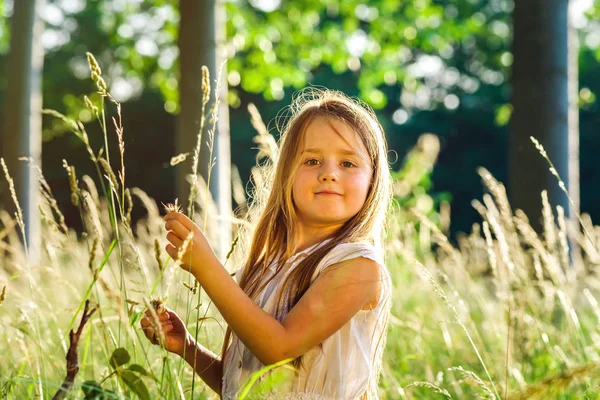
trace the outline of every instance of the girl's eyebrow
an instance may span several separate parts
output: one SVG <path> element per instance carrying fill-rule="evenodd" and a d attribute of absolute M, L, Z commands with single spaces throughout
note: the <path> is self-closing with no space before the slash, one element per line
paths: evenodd
<path fill-rule="evenodd" d="M 338 154 L 347 155 L 352 155 L 360 157 L 360 158 L 364 158 L 365 157 L 361 155 L 355 151 L 351 150 L 339 149 L 337 151 Z M 309 148 L 311 149 L 307 149 L 303 150 L 303 153 L 321 153 L 322 151 L 321 149 L 313 148 Z"/>

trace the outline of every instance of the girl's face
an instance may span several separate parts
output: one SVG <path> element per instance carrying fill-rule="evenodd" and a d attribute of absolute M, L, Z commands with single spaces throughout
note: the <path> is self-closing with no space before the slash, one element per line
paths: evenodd
<path fill-rule="evenodd" d="M 300 162 L 292 189 L 292 197 L 302 226 L 315 228 L 341 225 L 358 213 L 366 199 L 372 177 L 371 163 L 365 146 L 351 128 L 341 121 L 334 118 L 317 117 L 309 125 L 306 130 L 300 156 Z"/>

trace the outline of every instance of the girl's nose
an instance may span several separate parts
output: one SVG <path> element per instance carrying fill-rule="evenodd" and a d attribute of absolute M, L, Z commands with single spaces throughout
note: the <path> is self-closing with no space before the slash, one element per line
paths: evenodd
<path fill-rule="evenodd" d="M 329 165 L 329 163 L 323 163 L 322 167 L 319 172 L 319 176 L 318 178 L 320 182 L 335 181 L 339 180 L 338 179 L 337 174 L 337 169 L 333 166 Z"/>

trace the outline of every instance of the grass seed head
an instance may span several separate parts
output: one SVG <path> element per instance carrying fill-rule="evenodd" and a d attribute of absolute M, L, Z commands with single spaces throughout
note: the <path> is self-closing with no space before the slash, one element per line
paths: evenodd
<path fill-rule="evenodd" d="M 202 66 L 202 86 L 203 98 L 202 100 L 203 104 L 207 104 L 209 100 L 210 96 L 211 87 L 210 80 L 210 74 L 209 70 L 206 66 Z"/>
<path fill-rule="evenodd" d="M 133 203 L 130 190 L 129 188 L 126 188 L 124 194 L 125 194 L 126 214 L 126 221 L 128 225 L 131 225 L 131 215 L 133 207 Z"/>
<path fill-rule="evenodd" d="M 92 73 L 99 75 L 103 74 L 102 73 L 101 69 L 97 61 L 92 53 L 88 52 L 86 52 L 87 59 L 91 74 Z"/>
<path fill-rule="evenodd" d="M 11 194 L 11 197 L 15 205 L 16 209 L 15 217 L 20 228 L 24 239 L 25 239 L 25 226 L 24 221 L 23 212 L 17 197 L 16 191 L 13 180 L 9 173 L 8 168 L 5 163 L 4 158 L 0 158 L 0 163 L 3 169 L 4 173 L 9 185 L 9 190 Z"/>
<path fill-rule="evenodd" d="M 78 183 L 76 178 L 75 167 L 69 165 L 65 159 L 63 159 L 63 166 L 66 170 L 68 174 L 70 187 L 71 191 L 71 201 L 74 206 L 79 206 L 79 196 Z"/>
<path fill-rule="evenodd" d="M 159 271 L 162 271 L 163 265 L 162 267 L 161 257 L 161 253 L 159 241 L 158 239 L 155 239 L 154 242 L 155 258 L 158 264 Z"/>
<path fill-rule="evenodd" d="M 84 99 L 86 107 L 91 111 L 93 115 L 97 118 L 99 117 L 99 111 L 98 107 L 94 105 L 88 97 L 87 95 L 83 97 L 85 98 Z"/>
<path fill-rule="evenodd" d="M 93 266 L 97 248 L 98 244 L 98 237 L 94 238 L 94 239 L 90 253 L 89 262 L 89 269 L 93 271 Z"/>
<path fill-rule="evenodd" d="M 163 306 L 164 300 L 164 299 L 157 297 L 150 300 L 150 303 L 152 307 L 156 313 L 161 313 L 164 309 L 164 304 Z"/>
<path fill-rule="evenodd" d="M 175 156 L 171 158 L 170 163 L 171 166 L 174 166 L 180 163 L 185 161 L 190 153 L 189 152 L 187 153 L 182 153 Z"/>
<path fill-rule="evenodd" d="M 119 187 L 118 182 L 113 170 L 112 169 L 106 159 L 102 158 L 98 158 L 98 160 L 104 171 L 109 181 L 113 186 L 116 191 Z"/>
<path fill-rule="evenodd" d="M 175 199 L 174 203 L 168 203 L 166 204 L 162 203 L 165 210 L 168 213 L 174 212 L 181 213 L 183 212 L 183 208 L 182 210 L 181 205 L 178 204 L 178 199 Z"/>

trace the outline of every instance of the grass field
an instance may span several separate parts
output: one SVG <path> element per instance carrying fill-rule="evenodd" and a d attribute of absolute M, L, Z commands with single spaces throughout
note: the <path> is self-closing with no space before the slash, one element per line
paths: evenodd
<path fill-rule="evenodd" d="M 472 204 L 483 216 L 470 233 L 459 236 L 455 246 L 446 239 L 449 212 L 446 203 L 436 207 L 428 195 L 419 190 L 418 182 L 432 169 L 439 146 L 434 136 L 424 135 L 408 157 L 403 169 L 395 174 L 399 205 L 391 217 L 386 263 L 394 283 L 393 305 L 380 385 L 382 399 L 495 399 L 600 399 L 600 283 L 597 270 L 600 259 L 600 227 L 595 227 L 586 215 L 581 216 L 581 233 L 575 236 L 583 256 L 570 262 L 565 222 L 561 209 L 553 210 L 542 193 L 545 223 L 543 235 L 535 234 L 523 213 L 511 210 L 503 186 L 482 168 L 479 172 L 489 193 Z M 124 153 L 112 155 L 115 170 L 89 146 L 85 127 L 56 113 L 84 143 L 98 171 L 98 177 L 78 177 L 70 164 L 64 166 L 72 181 L 72 205 L 80 210 L 86 233 L 77 233 L 65 225 L 50 189 L 40 173 L 42 233 L 42 254 L 40 263 L 27 262 L 27 248 L 21 244 L 22 218 L 0 210 L 0 342 L 2 346 L 0 369 L 0 397 L 9 399 L 52 398 L 59 389 L 67 373 L 65 357 L 70 347 L 69 330 L 78 328 L 86 300 L 98 307 L 82 330 L 78 348 L 79 372 L 67 394 L 72 398 L 192 398 L 217 398 L 180 359 L 148 343 L 138 325 L 144 308 L 158 298 L 186 318 L 190 332 L 198 332 L 198 341 L 218 353 L 224 335 L 224 323 L 200 287 L 165 254 L 164 213 L 140 188 L 128 188 L 121 166 Z M 92 77 L 104 99 L 101 105 L 86 101 L 107 135 L 113 135 L 112 123 L 106 124 L 104 107 L 121 107 L 112 100 L 91 57 Z M 201 227 L 215 227 L 213 207 L 202 182 L 196 183 L 196 208 L 188 211 Z M 225 266 L 232 271 L 241 265 L 251 221 L 250 214 L 234 221 L 234 231 L 239 237 Z M 262 130 L 257 137 L 267 156 L 274 155 L 273 140 Z M 146 216 L 132 225 L 129 217 L 132 206 L 146 210 Z M 115 120 L 117 139 L 122 143 L 119 120 Z M 208 237 L 216 242 L 217 231 L 206 230 Z"/>

